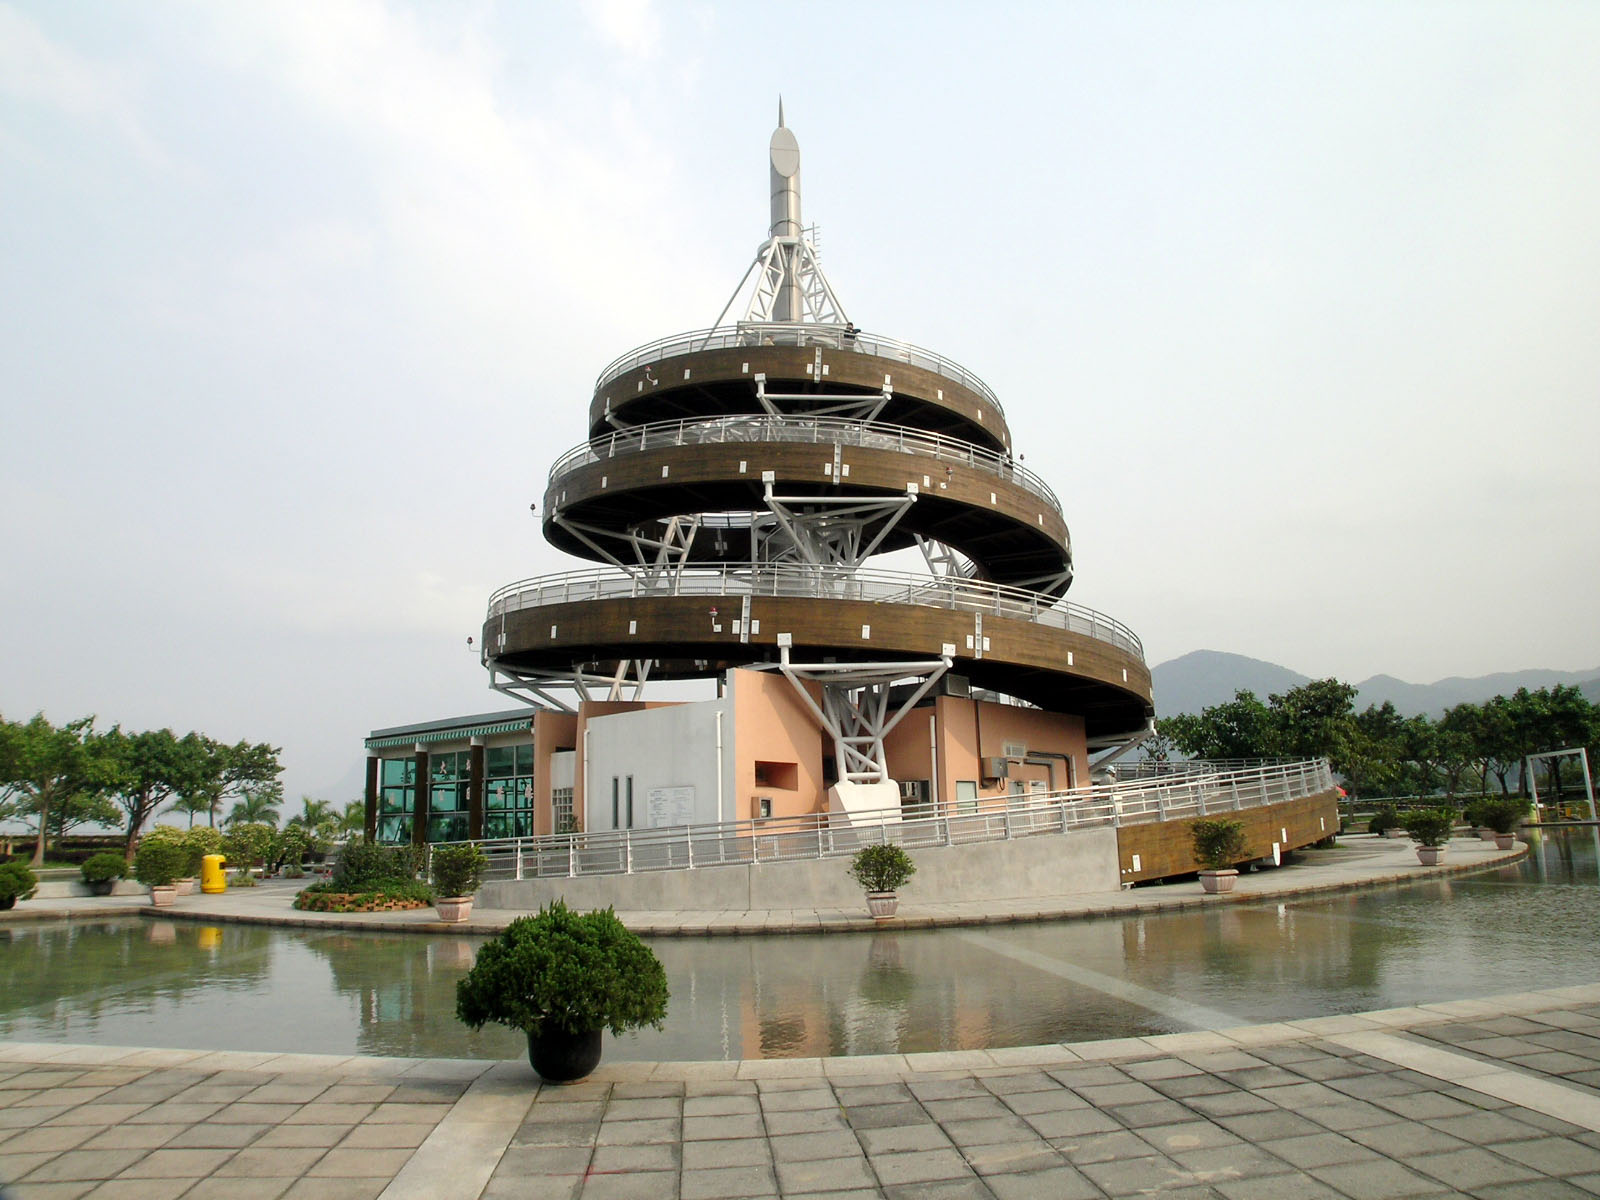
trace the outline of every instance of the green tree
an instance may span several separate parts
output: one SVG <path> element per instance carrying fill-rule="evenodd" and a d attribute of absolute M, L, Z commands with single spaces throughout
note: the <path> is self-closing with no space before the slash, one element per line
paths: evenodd
<path fill-rule="evenodd" d="M 275 829 L 279 823 L 283 792 L 281 783 L 274 781 L 267 783 L 251 784 L 243 787 L 238 801 L 234 804 L 225 821 L 226 825 L 245 824 L 267 824 Z"/>
<path fill-rule="evenodd" d="M 1277 755 L 1275 728 L 1269 710 L 1250 690 L 1238 690 L 1233 701 L 1205 708 L 1199 715 L 1186 715 L 1167 719 L 1158 725 L 1184 753 L 1191 757 L 1207 759 L 1251 758 Z"/>
<path fill-rule="evenodd" d="M 359 836 L 364 832 L 365 822 L 365 799 L 357 799 L 348 802 L 337 819 L 336 827 L 338 836 L 347 838 Z"/>
<path fill-rule="evenodd" d="M 162 806 L 182 795 L 196 794 L 202 789 L 208 754 L 203 736 L 192 732 L 179 738 L 169 729 L 126 734 L 115 728 L 107 733 L 108 750 L 115 767 L 115 796 L 126 817 L 125 857 L 131 862 L 143 826 Z"/>
<path fill-rule="evenodd" d="M 94 717 L 84 717 L 57 728 L 40 713 L 27 722 L 3 722 L 4 732 L 0 739 L 0 795 L 19 815 L 33 819 L 37 836 L 31 862 L 36 867 L 44 861 L 46 845 L 51 833 L 82 821 L 95 819 L 94 799 L 103 797 L 107 782 L 102 738 L 93 732 Z"/>

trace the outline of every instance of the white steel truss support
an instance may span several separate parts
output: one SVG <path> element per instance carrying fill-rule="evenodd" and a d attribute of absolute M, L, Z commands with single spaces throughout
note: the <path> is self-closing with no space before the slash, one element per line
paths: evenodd
<path fill-rule="evenodd" d="M 839 417 L 866 422 L 874 422 L 893 396 L 893 388 L 887 382 L 880 393 L 870 394 L 808 393 L 776 393 L 767 391 L 765 374 L 757 374 L 755 378 L 757 401 L 764 412 L 777 417 Z"/>
<path fill-rule="evenodd" d="M 816 251 L 810 241 L 803 237 L 772 237 L 758 249 L 755 260 L 730 298 L 716 324 L 720 325 L 754 273 L 755 287 L 742 319 L 748 322 L 774 322 L 779 294 L 789 285 L 798 284 L 802 312 L 784 317 L 789 322 L 845 325 L 848 319 L 841 304 L 822 271 Z"/>
<path fill-rule="evenodd" d="M 594 699 L 590 689 L 602 693 L 610 700 L 622 699 L 621 690 L 631 684 L 634 700 L 642 699 L 645 685 L 654 664 L 654 659 L 622 660 L 610 674 L 598 674 L 583 668 L 597 664 L 579 664 L 571 672 L 561 673 L 520 669 L 492 662 L 485 663 L 491 675 L 490 688 L 521 702 L 533 706 L 546 705 L 561 712 L 574 713 L 578 710 L 573 703 L 559 698 L 553 692 L 572 692 L 580 703 Z"/>
<path fill-rule="evenodd" d="M 852 783 L 880 783 L 889 779 L 883 740 L 951 667 L 951 658 L 907 662 L 798 664 L 791 661 L 790 646 L 781 646 L 778 668 L 792 685 L 821 728 L 834 740 L 837 778 Z M 891 708 L 890 688 L 899 681 L 919 678 L 922 682 L 908 697 Z M 816 704 L 805 682 L 821 683 L 822 705 Z"/>
<path fill-rule="evenodd" d="M 810 565 L 856 567 L 872 555 L 918 498 L 914 493 L 887 499 L 823 495 L 809 496 L 776 496 L 771 479 L 765 482 L 763 496 L 769 511 L 800 557 Z"/>
<path fill-rule="evenodd" d="M 615 566 L 652 588 L 664 577 L 673 581 L 674 588 L 688 557 L 702 520 L 701 515 L 675 516 L 668 520 L 665 531 L 660 538 L 649 537 L 637 527 L 621 532 L 570 520 L 558 512 L 552 516 L 552 521 Z M 620 557 L 600 541 L 599 537 L 622 540 L 633 553 L 634 561 L 630 562 Z"/>
<path fill-rule="evenodd" d="M 949 545 L 934 539 L 926 538 L 919 534 L 914 536 L 916 543 L 923 556 L 931 574 L 939 578 L 973 579 L 978 577 L 978 569 L 975 563 Z"/>
<path fill-rule="evenodd" d="M 1110 749 L 1109 753 L 1091 763 L 1091 768 L 1096 769 L 1107 766 L 1133 750 L 1144 742 L 1155 730 L 1155 721 L 1152 717 L 1143 728 L 1132 732 L 1091 739 L 1086 748 L 1090 753 Z"/>

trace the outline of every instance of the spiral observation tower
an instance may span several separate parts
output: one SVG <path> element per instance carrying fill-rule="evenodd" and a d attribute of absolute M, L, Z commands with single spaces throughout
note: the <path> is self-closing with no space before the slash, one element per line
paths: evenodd
<path fill-rule="evenodd" d="M 658 820 L 721 820 L 905 804 L 954 806 L 997 794 L 1088 784 L 1089 752 L 1141 738 L 1153 713 L 1150 677 L 1137 636 L 1115 620 L 1064 600 L 1074 574 L 1070 535 L 1060 502 L 1045 479 L 1021 465 L 998 397 L 978 376 L 939 353 L 856 328 L 824 273 L 801 213 L 800 152 L 780 109 L 770 146 L 770 232 L 717 324 L 629 350 L 601 371 L 588 408 L 587 440 L 556 459 L 538 509 L 545 539 L 589 567 L 509 584 L 490 597 L 481 656 L 495 689 L 580 723 L 552 726 L 551 754 L 572 753 L 566 776 L 555 762 L 556 806 L 572 801 L 569 828 L 623 827 Z M 608 765 L 579 724 L 664 707 L 650 692 L 659 682 L 715 679 L 719 701 L 742 687 L 746 701 L 716 719 L 716 787 L 674 784 L 666 758 L 697 742 L 694 730 L 647 729 L 606 740 L 624 755 L 655 739 L 662 747 L 623 772 Z"/>

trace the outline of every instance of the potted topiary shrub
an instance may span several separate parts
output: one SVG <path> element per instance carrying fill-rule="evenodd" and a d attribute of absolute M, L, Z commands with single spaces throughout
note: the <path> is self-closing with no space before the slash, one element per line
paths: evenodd
<path fill-rule="evenodd" d="M 439 845 L 432 850 L 430 868 L 432 881 L 436 892 L 435 907 L 442 922 L 457 923 L 466 921 L 470 915 L 474 894 L 480 885 L 488 862 L 487 857 L 479 846 L 473 843 Z"/>
<path fill-rule="evenodd" d="M 1394 805 L 1380 804 L 1374 808 L 1368 823 L 1368 832 L 1375 835 L 1384 836 L 1400 828 L 1398 813 Z"/>
<path fill-rule="evenodd" d="M 1199 876 L 1204 892 L 1210 894 L 1227 893 L 1233 890 L 1238 873 L 1233 865 L 1248 857 L 1248 846 L 1241 822 L 1232 818 L 1196 820 L 1191 828 L 1194 857 L 1202 867 Z"/>
<path fill-rule="evenodd" d="M 1483 801 L 1478 808 L 1478 815 L 1483 825 L 1492 831 L 1498 850 L 1510 850 L 1515 844 L 1515 833 L 1531 804 L 1527 799 L 1506 797 Z"/>
<path fill-rule="evenodd" d="M 0 910 L 8 910 L 14 907 L 18 899 L 28 899 L 32 897 L 37 887 L 37 877 L 27 865 L 21 862 L 9 862 L 0 865 Z"/>
<path fill-rule="evenodd" d="M 610 908 L 579 915 L 558 900 L 535 915 L 515 919 L 500 935 L 479 949 L 473 966 L 457 985 L 457 1017 L 475 1030 L 491 1021 L 524 1031 L 528 1039 L 530 1063 L 543 1079 L 556 1083 L 575 1081 L 591 1073 L 601 1058 L 603 1029 L 616 1034 L 648 1025 L 661 1029 L 670 995 L 664 971 L 652 951 L 622 925 Z"/>
<path fill-rule="evenodd" d="M 915 872 L 916 868 L 911 858 L 901 846 L 891 843 L 881 843 L 861 847 L 852 858 L 849 873 L 853 880 L 865 890 L 869 912 L 876 921 L 888 920 L 895 915 L 897 908 L 897 891 Z"/>
<path fill-rule="evenodd" d="M 139 844 L 134 860 L 134 878 L 150 887 L 152 904 L 158 906 L 172 905 L 177 894 L 175 883 L 184 871 L 189 861 L 189 851 L 180 839 L 146 836 Z"/>
<path fill-rule="evenodd" d="M 80 869 L 83 880 L 94 896 L 108 896 L 112 894 L 118 881 L 126 876 L 128 868 L 124 856 L 115 852 L 105 851 L 94 855 L 81 864 Z"/>
<path fill-rule="evenodd" d="M 1431 807 L 1408 810 L 1401 814 L 1401 820 L 1407 834 L 1416 842 L 1419 861 L 1424 865 L 1436 865 L 1443 860 L 1447 843 L 1454 829 L 1456 814 L 1453 809 Z"/>

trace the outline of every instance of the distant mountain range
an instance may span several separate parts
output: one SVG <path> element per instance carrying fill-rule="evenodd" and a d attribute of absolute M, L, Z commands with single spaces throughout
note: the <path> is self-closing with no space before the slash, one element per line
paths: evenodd
<path fill-rule="evenodd" d="M 1197 713 L 1206 707 L 1231 700 L 1237 690 L 1248 689 L 1262 699 L 1310 681 L 1310 677 L 1273 663 L 1224 652 L 1202 649 L 1155 666 L 1152 671 L 1157 714 L 1164 717 L 1186 712 Z M 1389 701 L 1404 715 L 1424 713 L 1435 717 L 1456 703 L 1485 701 L 1498 694 L 1509 695 L 1521 686 L 1533 689 L 1561 684 L 1578 686 L 1591 701 L 1600 705 L 1600 666 L 1586 671 L 1533 670 L 1499 673 L 1475 678 L 1449 677 L 1430 684 L 1416 684 L 1380 674 L 1358 683 L 1357 709 Z"/>

